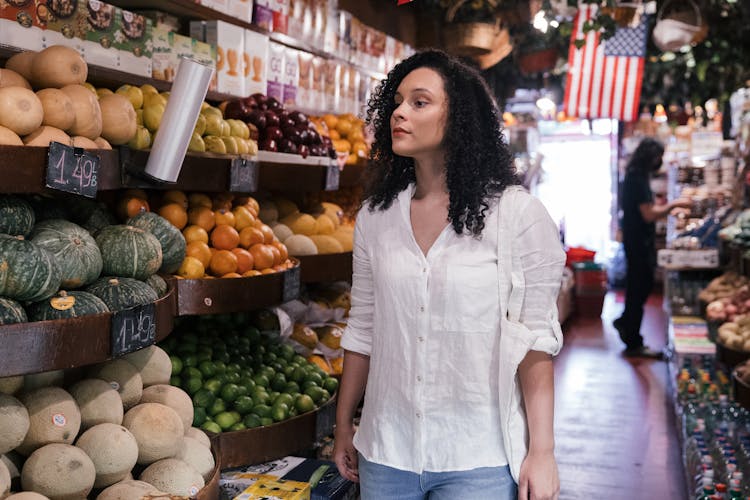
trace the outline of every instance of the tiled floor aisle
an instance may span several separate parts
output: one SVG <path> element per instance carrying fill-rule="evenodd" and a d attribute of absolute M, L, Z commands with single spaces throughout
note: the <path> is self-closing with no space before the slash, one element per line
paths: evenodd
<path fill-rule="evenodd" d="M 610 322 L 622 311 L 622 296 L 610 293 L 607 297 L 601 318 L 572 317 L 564 327 L 566 346 L 556 360 L 556 452 L 561 476 L 561 500 L 600 498 L 610 500 L 680 500 L 685 498 L 683 474 L 672 409 L 667 395 L 668 387 L 666 363 L 662 362 L 625 359 L 621 353 L 623 347 Z M 661 307 L 661 298 L 653 296 L 648 305 L 642 330 L 649 346 L 661 348 L 665 342 L 666 319 Z"/>

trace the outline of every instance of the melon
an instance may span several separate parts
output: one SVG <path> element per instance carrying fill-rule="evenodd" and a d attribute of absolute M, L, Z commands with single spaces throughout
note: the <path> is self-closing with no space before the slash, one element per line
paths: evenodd
<path fill-rule="evenodd" d="M 73 103 L 66 93 L 58 89 L 52 88 L 39 90 L 36 94 L 42 104 L 44 112 L 43 125 L 48 125 L 63 130 L 67 130 L 73 126 L 75 119 L 75 112 L 73 108 Z"/>
<path fill-rule="evenodd" d="M 340 228 L 330 236 L 335 239 L 340 243 L 342 247 L 345 252 L 349 252 L 353 250 L 353 233 L 350 231 L 344 230 Z"/>
<path fill-rule="evenodd" d="M 279 241 L 283 242 L 290 236 L 294 234 L 289 227 L 284 224 L 280 223 L 274 223 L 271 227 L 276 237 Z"/>
<path fill-rule="evenodd" d="M 69 392 L 78 405 L 81 415 L 81 428 L 85 430 L 98 425 L 106 423 L 120 425 L 124 415 L 122 400 L 118 392 L 107 382 L 101 379 L 88 378 L 80 381 L 69 387 Z"/>
<path fill-rule="evenodd" d="M 51 253 L 35 244 L 20 237 L 13 237 L 0 234 L 0 295 L 22 302 L 43 300 L 52 296 L 59 288 L 61 280 L 61 273 L 55 258 Z"/>
<path fill-rule="evenodd" d="M 148 278 L 145 282 L 148 285 L 156 292 L 158 297 L 161 298 L 165 296 L 168 292 L 168 286 L 166 282 L 162 277 L 157 274 L 154 274 Z"/>
<path fill-rule="evenodd" d="M 157 498 L 166 496 L 166 493 L 160 491 L 150 484 L 143 481 L 139 481 L 130 479 L 116 483 L 102 491 L 96 498 L 96 500 L 140 500 L 144 498 Z"/>
<path fill-rule="evenodd" d="M 73 397 L 66 391 L 58 387 L 45 387 L 22 393 L 19 398 L 28 411 L 30 424 L 29 429 L 22 443 L 16 450 L 23 455 L 28 456 L 35 450 L 50 443 L 73 443 L 80 429 L 81 418 L 79 409 Z"/>
<path fill-rule="evenodd" d="M 309 236 L 294 234 L 283 241 L 284 245 L 286 245 L 289 255 L 296 256 L 316 255 L 319 253 L 316 245 Z"/>
<path fill-rule="evenodd" d="M 10 474 L 11 483 L 17 480 L 20 483 L 20 471 L 22 467 L 24 461 L 23 457 L 18 454 L 14 452 L 10 452 L 4 455 L 0 455 L 0 460 L 7 468 Z"/>
<path fill-rule="evenodd" d="M 50 500 L 49 498 L 39 493 L 35 492 L 18 492 L 20 493 L 15 493 L 6 498 L 6 500 Z"/>
<path fill-rule="evenodd" d="M 25 407 L 19 400 L 12 396 L 4 394 L 0 394 L 0 429 L 4 430 L 0 434 L 0 455 L 15 449 L 22 443 L 29 429 L 30 423 L 28 411 Z"/>
<path fill-rule="evenodd" d="M 0 394 L 7 394 L 12 395 L 19 391 L 23 387 L 24 383 L 24 378 L 23 374 L 18 376 L 14 376 L 4 377 L 0 378 Z"/>
<path fill-rule="evenodd" d="M 336 228 L 332 220 L 327 214 L 322 214 L 316 217 L 316 224 L 315 233 L 319 235 L 330 235 L 335 232 Z"/>
<path fill-rule="evenodd" d="M 175 458 L 183 461 L 197 470 L 201 475 L 205 481 L 209 480 L 213 473 L 215 468 L 215 462 L 210 449 L 197 440 L 189 437 L 184 437 L 180 449 Z"/>
<path fill-rule="evenodd" d="M 183 423 L 184 429 L 189 429 L 193 422 L 194 412 L 192 400 L 188 394 L 178 387 L 171 386 L 167 384 L 154 385 L 144 388 L 141 403 L 160 403 L 173 409 L 179 416 Z"/>
<path fill-rule="evenodd" d="M 114 312 L 154 302 L 158 299 L 156 292 L 144 282 L 131 278 L 102 277 L 90 284 L 85 290 L 95 295 L 104 301 L 110 311 Z"/>
<path fill-rule="evenodd" d="M 138 457 L 138 445 L 135 438 L 126 428 L 119 425 L 108 423 L 104 423 L 95 426 L 85 431 L 76 442 L 76 446 L 81 449 L 91 458 L 96 470 L 95 488 L 104 488 L 124 479 L 135 465 Z"/>
<path fill-rule="evenodd" d="M 61 88 L 72 101 L 75 114 L 75 118 L 73 126 L 65 130 L 71 135 L 77 135 L 86 137 L 93 140 L 101 135 L 102 127 L 102 123 L 101 110 L 96 95 L 82 85 L 69 85 Z"/>
<path fill-rule="evenodd" d="M 211 443 L 209 438 L 204 431 L 198 428 L 194 427 L 190 427 L 185 431 L 185 436 L 193 439 L 197 441 L 204 446 L 210 449 Z"/>
<path fill-rule="evenodd" d="M 86 82 L 88 74 L 87 64 L 78 52 L 69 47 L 58 45 L 53 45 L 35 54 L 31 62 L 31 80 L 36 88 L 61 88 L 75 84 L 81 85 Z"/>
<path fill-rule="evenodd" d="M 162 251 L 162 264 L 159 270 L 164 273 L 170 274 L 175 273 L 180 266 L 186 255 L 186 242 L 182 232 L 164 218 L 153 212 L 142 212 L 126 221 L 128 225 L 139 228 L 152 234 L 159 240 Z"/>
<path fill-rule="evenodd" d="M 4 69 L 0 68 L 0 87 L 22 87 L 31 90 L 32 88 L 28 81 L 24 77 L 18 73 L 10 69 Z"/>
<path fill-rule="evenodd" d="M 0 125 L 0 145 L 16 146 L 20 146 L 24 145 L 22 140 L 18 134 L 6 127 Z"/>
<path fill-rule="evenodd" d="M 63 370 L 53 370 L 51 371 L 29 374 L 24 375 L 23 387 L 26 392 L 45 387 L 49 387 L 53 386 L 62 387 L 65 381 L 65 374 Z"/>
<path fill-rule="evenodd" d="M 112 146 L 111 145 L 107 140 L 102 137 L 97 137 L 94 141 L 97 145 L 99 149 L 106 150 L 112 150 Z"/>
<path fill-rule="evenodd" d="M 92 140 L 86 137 L 80 136 L 72 136 L 72 143 L 74 147 L 91 150 L 94 149 L 99 149 L 99 146 Z"/>
<path fill-rule="evenodd" d="M 310 236 L 316 234 L 316 221 L 314 217 L 308 214 L 300 213 L 294 213 L 280 220 L 280 222 L 288 226 L 294 234 Z"/>
<path fill-rule="evenodd" d="M 120 94 L 103 95 L 99 100 L 102 117 L 102 129 L 101 136 L 108 140 L 111 144 L 120 145 L 128 143 L 135 135 L 137 130 L 137 126 L 136 114 L 132 104 L 128 98 Z"/>
<path fill-rule="evenodd" d="M 29 236 L 33 228 L 35 221 L 35 216 L 34 211 L 30 203 L 23 199 L 17 196 L 4 194 L 0 196 L 0 233 L 15 236 Z"/>
<path fill-rule="evenodd" d="M 317 248 L 319 254 L 327 254 L 340 253 L 345 252 L 343 248 L 336 238 L 328 235 L 313 235 L 309 237 L 313 242 Z"/>
<path fill-rule="evenodd" d="M 6 61 L 5 68 L 12 70 L 19 74 L 26 80 L 30 82 L 31 80 L 31 70 L 32 62 L 37 52 L 33 51 L 25 51 L 13 55 Z"/>
<path fill-rule="evenodd" d="M 161 348 L 155 345 L 152 345 L 128 354 L 122 357 L 138 369 L 143 381 L 143 386 L 147 387 L 160 384 L 169 384 L 172 367 L 171 361 L 168 354 Z M 192 417 L 190 421 L 192 424 Z"/>
<path fill-rule="evenodd" d="M 173 457 L 179 450 L 184 434 L 184 426 L 179 416 L 171 407 L 158 403 L 142 403 L 127 411 L 123 420 L 123 424 L 135 437 L 139 447 L 138 464 L 147 465 L 162 459 Z"/>
<path fill-rule="evenodd" d="M 268 224 L 278 221 L 279 217 L 279 212 L 274 202 L 270 201 L 265 201 L 260 205 L 260 209 L 258 213 L 258 217 L 263 223 Z"/>
<path fill-rule="evenodd" d="M 82 291 L 71 291 L 61 290 L 51 298 L 33 303 L 27 309 L 29 317 L 31 321 L 40 321 L 66 319 L 105 313 L 109 312 L 109 309 L 101 299 L 90 293 Z"/>
<path fill-rule="evenodd" d="M 32 453 L 24 464 L 21 475 L 21 483 L 24 490 L 30 490 L 44 495 L 54 500 L 79 500 L 85 498 L 93 488 L 96 475 L 95 467 L 92 461 L 83 450 L 71 445 L 55 443 L 47 445 L 38 449 Z"/>
<path fill-rule="evenodd" d="M 13 86 L 15 87 L 4 87 L 0 88 L 0 125 L 6 127 L 20 136 L 30 134 L 42 125 L 44 114 L 42 103 L 33 91 L 23 87 Z"/>
<path fill-rule="evenodd" d="M 76 288 L 92 283 L 99 277 L 103 264 L 101 253 L 93 237 L 83 228 L 71 222 L 60 219 L 52 219 L 37 223 L 31 235 L 31 241 L 41 247 L 51 252 L 55 257 L 60 268 L 62 277 L 61 287 L 69 289 Z"/>
<path fill-rule="evenodd" d="M 195 497 L 205 484 L 204 480 L 200 473 L 193 467 L 185 462 L 174 458 L 167 458 L 153 463 L 146 468 L 140 476 L 140 480 L 144 481 L 167 493 L 187 497 Z"/>
<path fill-rule="evenodd" d="M 0 297 L 0 325 L 3 325 L 28 322 L 28 319 L 26 313 L 21 304 L 11 299 Z"/>
<path fill-rule="evenodd" d="M 0 499 L 4 498 L 10 493 L 11 485 L 11 477 L 10 472 L 8 468 L 4 462 L 0 461 Z"/>
<path fill-rule="evenodd" d="M 72 138 L 67 133 L 60 129 L 49 126 L 42 126 L 23 138 L 24 145 L 38 147 L 49 147 L 51 142 L 57 142 L 65 145 L 72 146 Z"/>
<path fill-rule="evenodd" d="M 273 201 L 277 209 L 279 219 L 295 213 L 299 212 L 299 208 L 297 204 L 285 198 L 277 197 Z"/>
<path fill-rule="evenodd" d="M 96 241 L 102 253 L 104 262 L 103 271 L 105 275 L 129 277 L 137 279 L 144 280 L 158 271 L 162 264 L 162 251 L 160 242 L 155 236 L 148 232 L 132 226 L 122 225 L 115 225 L 102 228 L 96 236 Z"/>
<path fill-rule="evenodd" d="M 142 395 L 143 387 L 142 379 L 139 372 L 133 365 L 122 359 L 116 359 L 94 366 L 89 373 L 89 377 L 99 378 L 109 383 L 119 393 L 123 406 L 126 411 L 137 404 L 140 400 Z"/>

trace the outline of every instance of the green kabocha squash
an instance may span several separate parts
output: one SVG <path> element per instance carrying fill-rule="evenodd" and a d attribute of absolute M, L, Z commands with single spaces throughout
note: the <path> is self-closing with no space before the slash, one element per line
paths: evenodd
<path fill-rule="evenodd" d="M 32 304 L 27 307 L 28 316 L 30 321 L 40 321 L 72 318 L 109 312 L 107 305 L 98 297 L 90 293 L 82 291 L 70 291 L 60 290 L 55 296 Z"/>
<path fill-rule="evenodd" d="M 33 208 L 27 201 L 17 196 L 4 194 L 0 196 L 0 233 L 15 236 L 27 236 L 30 234 L 35 222 L 35 217 Z"/>
<path fill-rule="evenodd" d="M 168 290 L 168 286 L 166 282 L 162 277 L 157 274 L 154 274 L 148 278 L 145 282 L 148 285 L 156 292 L 159 298 L 163 297 L 167 294 Z"/>
<path fill-rule="evenodd" d="M 19 323 L 23 323 L 28 321 L 26 313 L 23 307 L 17 302 L 8 298 L 0 297 L 0 325 L 3 325 Z"/>
<path fill-rule="evenodd" d="M 96 234 L 96 242 L 100 249 L 103 260 L 103 274 L 107 276 L 120 276 L 144 280 L 158 271 L 162 264 L 162 250 L 158 239 L 150 233 L 139 228 L 126 225 L 116 225 L 103 228 Z"/>
<path fill-rule="evenodd" d="M 186 242 L 184 237 L 180 231 L 167 220 L 155 213 L 151 212 L 143 212 L 127 220 L 127 224 L 147 231 L 154 235 L 159 241 L 161 245 L 163 257 L 162 265 L 159 271 L 172 274 L 178 270 L 186 255 Z"/>
<path fill-rule="evenodd" d="M 55 257 L 62 274 L 61 288 L 72 289 L 81 287 L 91 283 L 100 276 L 103 265 L 101 253 L 93 237 L 83 228 L 71 222 L 59 219 L 51 219 L 37 224 L 32 232 L 31 241 L 51 252 Z"/>
<path fill-rule="evenodd" d="M 85 229 L 94 235 L 104 227 L 116 224 L 116 220 L 113 214 L 107 208 L 105 204 L 83 198 L 79 197 L 70 200 L 70 204 L 71 220 Z"/>
<path fill-rule="evenodd" d="M 61 278 L 61 271 L 52 253 L 21 236 L 15 237 L 0 234 L 0 296 L 6 297 L 22 302 L 30 302 L 42 300 L 50 297 L 60 288 Z"/>
<path fill-rule="evenodd" d="M 101 277 L 84 290 L 95 295 L 104 301 L 110 311 L 114 312 L 129 308 L 154 302 L 158 299 L 157 293 L 147 283 L 132 278 L 120 277 Z"/>

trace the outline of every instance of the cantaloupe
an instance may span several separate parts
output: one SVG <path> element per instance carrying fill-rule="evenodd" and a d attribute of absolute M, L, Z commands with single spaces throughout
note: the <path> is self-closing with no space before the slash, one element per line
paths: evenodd
<path fill-rule="evenodd" d="M 319 253 L 317 247 L 313 241 L 307 236 L 299 234 L 295 234 L 282 241 L 287 247 L 289 255 L 296 256 L 316 255 Z"/>
<path fill-rule="evenodd" d="M 74 446 L 56 443 L 47 445 L 33 452 L 24 464 L 21 475 L 21 482 L 23 489 L 37 492 L 55 500 L 79 500 L 85 498 L 93 488 L 96 475 L 94 464 L 84 451 Z"/>
<path fill-rule="evenodd" d="M 24 382 L 24 378 L 23 374 L 18 376 L 14 376 L 4 377 L 0 378 L 0 393 L 12 395 L 19 391 L 23 386 Z"/>
<path fill-rule="evenodd" d="M 0 499 L 4 498 L 10 493 L 11 485 L 11 477 L 10 472 L 4 462 L 0 461 Z"/>
<path fill-rule="evenodd" d="M 31 454 L 34 450 L 50 443 L 62 443 L 69 444 L 74 441 L 79 431 L 81 419 L 80 412 L 74 399 L 68 392 L 58 387 L 45 387 L 20 394 L 19 399 L 28 409 L 30 425 L 22 444 L 15 449 L 21 454 L 27 456 Z"/>
<path fill-rule="evenodd" d="M 50 371 L 24 375 L 24 389 L 26 392 L 40 388 L 54 386 L 61 387 L 64 385 L 65 375 L 63 370 L 54 370 Z"/>
<path fill-rule="evenodd" d="M 102 137 L 97 137 L 94 141 L 100 149 L 107 150 L 112 150 L 112 146 L 111 145 L 107 140 Z"/>
<path fill-rule="evenodd" d="M 29 82 L 31 81 L 31 70 L 32 62 L 37 52 L 35 51 L 25 51 L 16 54 L 10 57 L 5 64 L 5 68 L 16 72 Z"/>
<path fill-rule="evenodd" d="M 20 471 L 24 462 L 23 457 L 16 453 L 12 452 L 8 454 L 0 455 L 0 460 L 7 468 L 10 474 L 11 482 L 12 484 L 17 478 L 20 482 Z"/>
<path fill-rule="evenodd" d="M 299 212 L 298 206 L 293 202 L 285 198 L 277 197 L 273 201 L 277 209 L 278 214 L 278 218 L 283 218 L 289 215 Z"/>
<path fill-rule="evenodd" d="M 314 217 L 308 214 L 296 213 L 287 216 L 279 221 L 288 226 L 294 234 L 310 236 L 316 234 L 316 221 Z"/>
<path fill-rule="evenodd" d="M 71 48 L 59 45 L 53 45 L 41 51 L 35 55 L 31 63 L 31 81 L 36 88 L 59 88 L 76 84 L 81 85 L 86 81 L 88 73 L 87 64 L 78 52 Z"/>
<path fill-rule="evenodd" d="M 101 136 L 108 140 L 111 144 L 120 145 L 128 143 L 136 134 L 137 128 L 136 114 L 132 104 L 128 98 L 120 94 L 113 94 L 100 97 L 99 101 L 102 117 L 102 127 Z"/>
<path fill-rule="evenodd" d="M 189 497 L 195 497 L 205 484 L 204 480 L 200 473 L 193 467 L 181 460 L 173 458 L 168 458 L 156 462 L 147 467 L 140 476 L 140 480 L 144 481 L 167 493 L 174 495 Z"/>
<path fill-rule="evenodd" d="M 188 437 L 184 437 L 180 449 L 174 458 L 181 460 L 196 469 L 201 475 L 205 481 L 209 480 L 214 471 L 215 463 L 211 450 L 202 444 L 198 440 Z"/>
<path fill-rule="evenodd" d="M 63 130 L 67 130 L 73 126 L 75 119 L 75 112 L 73 108 L 73 103 L 66 93 L 61 90 L 53 88 L 39 90 L 36 94 L 42 104 L 44 112 L 43 125 L 48 125 Z"/>
<path fill-rule="evenodd" d="M 334 238 L 342 245 L 343 251 L 347 252 L 353 250 L 353 232 L 339 229 L 329 236 Z"/>
<path fill-rule="evenodd" d="M 263 223 L 268 224 L 278 221 L 279 217 L 279 213 L 277 208 L 274 202 L 270 201 L 264 201 L 260 206 L 258 217 Z"/>
<path fill-rule="evenodd" d="M 171 361 L 168 354 L 161 348 L 155 345 L 152 345 L 145 348 L 130 353 L 123 357 L 126 361 L 130 363 L 138 369 L 142 379 L 144 387 L 160 384 L 169 384 L 172 367 Z"/>
<path fill-rule="evenodd" d="M 122 359 L 116 359 L 94 366 L 89 373 L 89 376 L 93 378 L 99 378 L 109 383 L 120 395 L 125 412 L 134 406 L 139 402 L 142 395 L 143 385 L 142 379 L 138 369 L 128 362 Z"/>
<path fill-rule="evenodd" d="M 159 403 L 145 403 L 135 406 L 126 413 L 123 420 L 123 424 L 135 437 L 139 447 L 138 464 L 147 465 L 162 459 L 173 457 L 179 450 L 184 434 L 184 427 L 178 414 L 171 408 Z"/>
<path fill-rule="evenodd" d="M 0 125 L 8 128 L 20 136 L 28 135 L 38 129 L 42 124 L 44 113 L 42 103 L 33 91 L 23 87 L 14 86 L 0 88 Z"/>
<path fill-rule="evenodd" d="M 94 426 L 83 433 L 76 442 L 76 446 L 83 450 L 91 459 L 95 466 L 96 476 L 94 487 L 101 488 L 109 486 L 124 479 L 135 465 L 138 457 L 138 445 L 134 436 L 125 428 L 119 425 L 105 423 Z"/>
<path fill-rule="evenodd" d="M 96 95 L 82 85 L 66 85 L 61 90 L 66 93 L 73 103 L 73 107 L 75 112 L 75 118 L 73 126 L 66 130 L 72 136 L 78 135 L 86 137 L 93 140 L 100 136 L 102 131 L 102 119 L 101 110 Z"/>
<path fill-rule="evenodd" d="M 183 423 L 184 429 L 190 428 L 193 422 L 194 412 L 192 400 L 188 394 L 178 387 L 172 386 L 168 384 L 158 384 L 144 388 L 141 403 L 160 403 L 169 407 L 176 411 Z"/>
<path fill-rule="evenodd" d="M 334 233 L 336 228 L 331 218 L 326 214 L 321 214 L 316 217 L 316 224 L 315 233 L 319 235 L 330 235 Z"/>
<path fill-rule="evenodd" d="M 23 142 L 18 134 L 14 132 L 6 127 L 0 125 L 0 145 L 22 146 Z"/>
<path fill-rule="evenodd" d="M 0 394 L 0 430 L 0 454 L 3 454 L 14 449 L 22 443 L 29 429 L 30 424 L 28 412 L 26 408 L 19 400 L 12 396 L 4 394 Z"/>
<path fill-rule="evenodd" d="M 31 90 L 32 88 L 28 81 L 21 75 L 15 71 L 8 69 L 4 69 L 0 68 L 0 87 L 7 87 L 16 86 L 26 88 Z"/>
<path fill-rule="evenodd" d="M 119 482 L 105 489 L 97 496 L 96 500 L 139 500 L 143 498 L 157 498 L 167 495 L 160 491 L 152 485 L 143 481 L 133 480 L 131 479 Z"/>
<path fill-rule="evenodd" d="M 23 141 L 26 146 L 47 147 L 49 146 L 50 142 L 58 142 L 63 144 L 72 146 L 72 138 L 65 132 L 57 128 L 49 126 L 42 126 L 30 134 L 24 137 Z"/>
<path fill-rule="evenodd" d="M 189 437 L 196 440 L 204 446 L 210 449 L 211 444 L 210 440 L 203 430 L 195 427 L 189 427 L 185 432 L 185 437 Z"/>
<path fill-rule="evenodd" d="M 33 492 L 18 492 L 20 493 L 15 493 L 7 497 L 6 496 L 6 500 L 50 500 L 49 498 L 39 493 Z"/>
<path fill-rule="evenodd" d="M 270 225 L 277 239 L 282 242 L 286 240 L 290 236 L 294 234 L 289 227 L 281 223 L 277 222 Z"/>
<path fill-rule="evenodd" d="M 81 413 L 81 429 L 85 430 L 97 425 L 105 423 L 121 425 L 124 414 L 122 400 L 118 392 L 106 381 L 96 378 L 80 380 L 68 389 L 78 405 Z"/>
<path fill-rule="evenodd" d="M 80 136 L 75 136 L 71 137 L 74 148 L 75 147 L 92 150 L 90 149 L 99 149 L 99 146 L 92 140 L 86 137 Z"/>

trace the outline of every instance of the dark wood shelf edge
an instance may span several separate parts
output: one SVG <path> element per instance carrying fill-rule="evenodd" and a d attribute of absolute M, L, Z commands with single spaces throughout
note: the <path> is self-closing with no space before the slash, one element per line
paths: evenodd
<path fill-rule="evenodd" d="M 304 283 L 318 283 L 340 281 L 349 281 L 352 279 L 353 267 L 353 255 L 351 251 L 337 254 L 326 254 L 297 257 L 300 259 L 302 272 L 300 280 Z"/>

